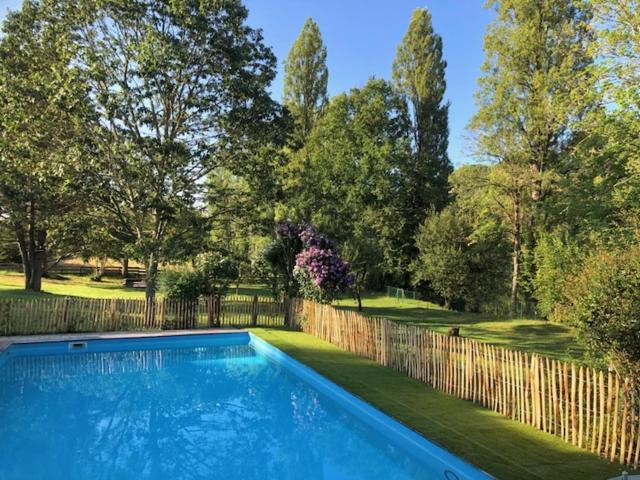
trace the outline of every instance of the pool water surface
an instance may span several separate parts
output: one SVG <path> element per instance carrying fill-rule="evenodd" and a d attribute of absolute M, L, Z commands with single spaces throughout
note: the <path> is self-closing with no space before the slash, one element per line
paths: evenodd
<path fill-rule="evenodd" d="M 492 478 L 451 455 L 247 332 L 229 334 L 123 340 L 91 340 L 74 346 L 66 342 L 15 345 L 0 356 L 0 470 L 2 479 L 120 479 L 125 480 L 276 479 L 343 480 L 376 479 L 419 479 L 456 480 Z"/>

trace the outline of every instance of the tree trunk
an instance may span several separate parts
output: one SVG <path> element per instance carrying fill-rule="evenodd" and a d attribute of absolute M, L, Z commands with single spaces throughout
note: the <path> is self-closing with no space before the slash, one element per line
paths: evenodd
<path fill-rule="evenodd" d="M 510 302 L 510 312 L 511 314 L 515 313 L 518 293 L 519 273 L 520 262 L 521 242 L 520 202 L 517 198 L 514 202 L 513 240 L 512 257 L 512 276 Z"/>
<path fill-rule="evenodd" d="M 37 228 L 35 205 L 31 202 L 29 208 L 29 224 L 27 232 L 21 223 L 15 223 L 14 228 L 20 251 L 21 259 L 23 267 L 24 283 L 25 290 L 36 292 L 41 292 L 42 282 L 43 266 L 46 259 L 46 252 L 45 248 L 46 236 L 46 231 Z"/>
<path fill-rule="evenodd" d="M 128 278 L 129 276 L 129 261 L 128 257 L 123 257 L 121 261 L 121 274 L 122 278 Z"/>
<path fill-rule="evenodd" d="M 146 287 L 145 294 L 147 300 L 155 298 L 156 285 L 158 268 L 158 263 L 153 254 L 149 256 L 148 262 L 146 266 L 146 275 L 145 277 Z"/>

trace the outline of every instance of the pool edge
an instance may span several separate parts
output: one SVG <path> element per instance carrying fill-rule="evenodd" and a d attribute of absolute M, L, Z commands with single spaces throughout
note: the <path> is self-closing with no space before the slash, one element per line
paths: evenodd
<path fill-rule="evenodd" d="M 362 420 L 375 423 L 374 428 L 382 430 L 407 450 L 418 449 L 426 455 L 435 457 L 444 464 L 451 467 L 454 472 L 461 473 L 471 480 L 497 480 L 495 477 L 419 433 L 402 422 L 353 393 L 330 380 L 310 367 L 292 357 L 255 334 L 249 331 L 250 344 L 260 352 L 282 364 L 300 378 L 336 401 L 350 412 Z"/>

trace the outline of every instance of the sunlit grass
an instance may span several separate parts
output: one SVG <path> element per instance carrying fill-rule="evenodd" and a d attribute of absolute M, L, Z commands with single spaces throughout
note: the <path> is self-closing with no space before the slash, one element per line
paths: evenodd
<path fill-rule="evenodd" d="M 12 272 L 0 271 L 0 299 L 21 298 L 50 298 L 56 296 L 70 296 L 90 298 L 113 298 L 142 299 L 146 296 L 144 289 L 124 288 L 122 278 L 112 277 L 105 277 L 99 282 L 92 281 L 90 276 L 82 276 L 70 275 L 57 279 L 43 279 L 42 292 L 36 293 L 25 291 L 23 287 L 24 282 L 22 274 Z M 264 285 L 253 285 L 241 284 L 237 289 L 234 283 L 230 288 L 228 294 L 251 295 L 270 295 L 270 291 Z"/>
<path fill-rule="evenodd" d="M 417 381 L 363 358 L 350 354 L 324 341 L 303 333 L 271 329 L 253 329 L 254 333 L 368 402 L 382 410 L 433 441 L 502 480 L 543 480 L 552 479 L 575 480 L 603 480 L 620 474 L 622 467 L 600 459 L 595 455 L 534 428 L 517 422 L 474 404 L 439 392 Z"/>
<path fill-rule="evenodd" d="M 537 352 L 550 357 L 565 360 L 580 360 L 584 358 L 584 351 L 577 342 L 575 331 L 568 326 L 552 323 L 541 319 L 501 317 L 492 315 L 450 311 L 432 303 L 416 300 L 398 300 L 379 293 L 367 293 L 363 299 L 363 314 L 370 316 L 377 316 L 412 325 L 421 325 L 445 334 L 451 326 L 459 326 L 461 335 L 491 343 L 531 352 Z M 356 310 L 356 302 L 351 299 L 342 299 L 335 303 L 336 307 Z"/>

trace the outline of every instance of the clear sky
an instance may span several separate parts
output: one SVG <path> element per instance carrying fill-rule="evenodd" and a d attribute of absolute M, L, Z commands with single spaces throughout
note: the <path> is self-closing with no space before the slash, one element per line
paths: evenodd
<path fill-rule="evenodd" d="M 449 154 L 455 166 L 470 161 L 464 128 L 475 111 L 473 95 L 480 66 L 484 57 L 482 46 L 484 31 L 492 16 L 492 12 L 483 9 L 484 0 L 244 0 L 249 12 L 249 25 L 263 29 L 266 43 L 272 47 L 278 59 L 278 75 L 272 87 L 272 94 L 277 100 L 281 98 L 283 61 L 307 17 L 312 17 L 318 24 L 328 51 L 329 93 L 333 95 L 365 84 L 370 76 L 391 79 L 391 68 L 396 49 L 406 31 L 412 11 L 416 8 L 426 6 L 432 13 L 434 28 L 443 38 L 444 56 L 448 63 L 446 72 L 447 98 L 450 102 L 450 139 Z M 6 10 L 18 8 L 22 0 L 0 0 L 0 18 L 4 17 Z"/>

